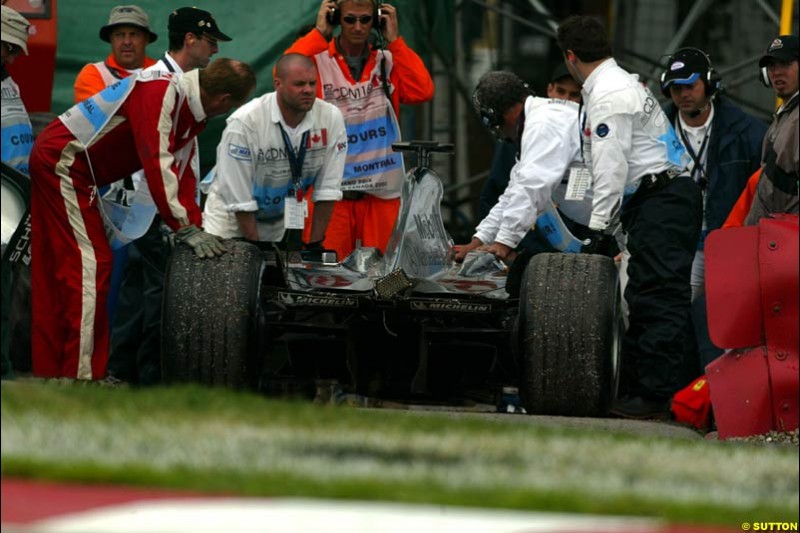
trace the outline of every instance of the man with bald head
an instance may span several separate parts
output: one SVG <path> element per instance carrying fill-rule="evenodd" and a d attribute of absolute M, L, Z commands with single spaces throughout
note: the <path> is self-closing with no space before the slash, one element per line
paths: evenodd
<path fill-rule="evenodd" d="M 216 174 L 210 188 L 204 212 L 204 226 L 210 233 L 226 238 L 238 237 L 253 241 L 285 242 L 286 229 L 305 230 L 304 242 L 320 242 L 324 237 L 335 202 L 343 197 L 340 189 L 347 148 L 347 138 L 343 116 L 337 107 L 317 98 L 317 72 L 313 61 L 301 54 L 286 54 L 278 60 L 274 73 L 275 91 L 254 99 L 242 107 L 229 118 L 217 151 Z M 307 193 L 313 186 L 313 216 L 307 217 Z"/>

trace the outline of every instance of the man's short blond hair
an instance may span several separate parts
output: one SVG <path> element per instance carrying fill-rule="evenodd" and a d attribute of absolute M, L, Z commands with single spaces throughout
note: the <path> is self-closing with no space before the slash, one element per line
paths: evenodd
<path fill-rule="evenodd" d="M 255 87 L 256 81 L 254 72 L 248 64 L 240 61 L 227 58 L 217 58 L 205 68 L 200 70 L 199 75 L 200 87 L 211 96 L 230 94 L 233 100 L 241 104 L 246 100 Z"/>

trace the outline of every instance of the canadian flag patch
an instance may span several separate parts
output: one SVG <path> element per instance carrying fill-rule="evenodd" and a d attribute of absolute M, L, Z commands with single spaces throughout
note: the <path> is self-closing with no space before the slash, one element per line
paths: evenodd
<path fill-rule="evenodd" d="M 328 129 L 324 128 L 320 130 L 312 130 L 308 137 L 306 148 L 308 149 L 323 148 L 327 146 L 327 130 Z"/>

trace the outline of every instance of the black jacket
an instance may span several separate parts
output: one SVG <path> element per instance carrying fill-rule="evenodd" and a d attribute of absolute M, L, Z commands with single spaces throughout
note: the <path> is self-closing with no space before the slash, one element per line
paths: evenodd
<path fill-rule="evenodd" d="M 715 106 L 711 134 L 707 150 L 706 176 L 708 180 L 706 191 L 706 220 L 709 231 L 721 227 L 745 187 L 750 176 L 761 166 L 762 142 L 767 129 L 767 124 L 746 113 L 721 96 L 714 101 Z M 674 127 L 677 109 L 671 102 L 663 109 Z"/>

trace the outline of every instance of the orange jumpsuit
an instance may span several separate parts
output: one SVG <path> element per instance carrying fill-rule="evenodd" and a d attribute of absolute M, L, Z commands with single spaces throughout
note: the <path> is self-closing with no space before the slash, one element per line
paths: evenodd
<path fill-rule="evenodd" d="M 74 85 L 75 102 L 78 103 L 98 93 L 113 83 L 130 75 L 136 71 L 130 71 L 120 66 L 116 61 L 112 53 L 102 62 L 88 64 L 83 67 L 76 78 Z M 150 67 L 155 64 L 156 60 L 146 57 L 142 68 Z"/>
<path fill-rule="evenodd" d="M 337 250 L 340 260 L 350 253 L 359 241 L 365 247 L 375 246 L 384 253 L 400 208 L 399 188 L 394 194 L 378 196 L 367 191 L 351 194 L 346 193 L 344 199 L 336 203 L 324 242 L 325 248 Z M 388 85 L 390 89 L 390 103 L 396 117 L 399 113 L 399 104 L 420 104 L 432 99 L 434 88 L 433 81 L 422 59 L 400 37 L 387 45 L 386 49 L 391 55 L 392 61 L 391 70 L 387 69 Z M 328 42 L 318 30 L 312 29 L 309 33 L 297 40 L 285 53 L 298 53 L 314 58 L 329 58 L 335 61 L 344 79 L 352 86 L 368 82 L 374 77 L 379 60 L 379 49 L 371 49 L 359 80 L 354 80 L 342 54 L 338 51 L 335 40 Z M 336 105 L 342 105 L 324 91 L 318 70 L 318 96 Z M 383 91 L 380 81 L 375 90 Z M 348 160 L 351 154 L 349 149 Z"/>

